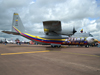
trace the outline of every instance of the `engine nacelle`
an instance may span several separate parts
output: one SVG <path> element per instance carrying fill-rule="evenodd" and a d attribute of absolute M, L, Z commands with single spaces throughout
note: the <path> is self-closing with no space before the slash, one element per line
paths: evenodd
<path fill-rule="evenodd" d="M 62 31 L 57 31 L 56 33 L 63 35 L 68 35 L 68 36 L 72 35 L 77 32 L 75 29 L 76 28 L 69 28 L 71 29 L 68 28 L 66 29 L 62 27 Z"/>
<path fill-rule="evenodd" d="M 69 36 L 74 34 L 76 31 L 74 27 L 73 29 L 73 27 L 69 29 L 68 27 L 66 30 L 66 28 L 62 26 L 61 28 L 61 21 L 45 21 L 43 22 L 44 30 L 45 34 L 48 35 L 50 34 L 48 33 L 53 33 L 63 35 L 69 35 Z"/>

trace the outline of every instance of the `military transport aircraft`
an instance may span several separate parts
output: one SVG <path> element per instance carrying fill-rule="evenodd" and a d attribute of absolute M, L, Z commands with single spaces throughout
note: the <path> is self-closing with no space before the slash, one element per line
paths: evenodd
<path fill-rule="evenodd" d="M 84 46 L 88 47 L 88 45 L 96 42 L 97 40 L 94 39 L 94 37 L 90 37 L 90 36 L 86 37 L 82 37 L 82 35 L 80 39 L 80 37 L 76 38 L 78 37 L 69 37 L 78 31 L 75 30 L 75 28 L 71 29 L 67 29 L 67 30 L 63 27 L 61 26 L 61 22 L 59 21 L 43 21 L 44 31 L 45 35 L 41 36 L 41 37 L 30 34 L 25 32 L 25 30 L 21 20 L 18 14 L 19 13 L 14 13 L 13 18 L 12 27 L 12 31 L 1 31 L 8 34 L 19 35 L 20 35 L 35 42 L 43 44 L 50 44 L 52 48 L 53 47 L 57 47 L 55 46 L 60 47 L 62 45 L 86 45 Z"/>

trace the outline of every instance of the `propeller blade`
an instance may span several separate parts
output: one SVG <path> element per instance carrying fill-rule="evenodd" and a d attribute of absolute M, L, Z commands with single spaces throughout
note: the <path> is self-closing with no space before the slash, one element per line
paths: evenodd
<path fill-rule="evenodd" d="M 73 34 L 77 32 L 75 29 L 75 27 L 73 27 Z"/>

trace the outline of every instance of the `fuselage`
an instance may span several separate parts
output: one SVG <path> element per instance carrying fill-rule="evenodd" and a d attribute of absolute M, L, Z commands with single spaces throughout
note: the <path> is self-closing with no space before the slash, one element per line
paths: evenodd
<path fill-rule="evenodd" d="M 60 35 L 60 36 L 55 35 L 57 36 L 53 36 L 53 38 L 47 37 L 48 38 L 44 37 L 41 37 L 33 35 L 27 33 L 23 33 L 19 31 L 16 27 L 13 26 L 13 27 L 17 33 L 20 33 L 20 35 L 35 42 L 45 44 L 55 44 L 68 45 L 86 45 L 95 43 L 95 41 L 94 37 L 88 36 L 91 34 L 87 34 L 88 37 L 85 37 L 85 35 L 80 37 L 76 37 L 76 35 L 70 37 L 66 36 L 67 37 L 63 36 Z M 78 34 L 79 36 L 83 34 Z M 52 36 L 51 35 L 51 37 L 52 37 Z M 54 37 L 55 37 L 55 38 L 54 39 Z M 60 38 L 57 38 L 58 37 Z"/>

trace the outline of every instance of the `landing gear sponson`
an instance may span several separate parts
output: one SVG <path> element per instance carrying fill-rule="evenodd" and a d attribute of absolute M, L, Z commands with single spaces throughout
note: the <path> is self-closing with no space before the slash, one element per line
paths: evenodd
<path fill-rule="evenodd" d="M 57 47 L 60 48 L 61 46 L 61 44 L 51 44 L 52 49 L 53 48 Z"/>

